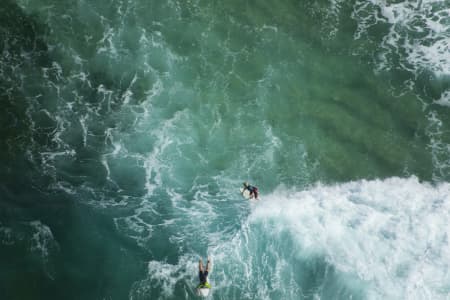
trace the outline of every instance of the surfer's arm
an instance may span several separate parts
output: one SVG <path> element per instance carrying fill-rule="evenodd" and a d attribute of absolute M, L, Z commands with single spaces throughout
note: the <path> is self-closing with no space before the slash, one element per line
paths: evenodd
<path fill-rule="evenodd" d="M 202 272 L 203 272 L 203 265 L 201 257 L 199 260 L 199 271 Z"/>
<path fill-rule="evenodd" d="M 210 270 L 211 261 L 209 257 L 208 258 L 208 259 L 206 267 L 206 271 L 209 272 Z"/>

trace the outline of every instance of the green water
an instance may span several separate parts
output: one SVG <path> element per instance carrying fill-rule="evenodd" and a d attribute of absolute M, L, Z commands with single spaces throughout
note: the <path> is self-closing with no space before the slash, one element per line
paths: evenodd
<path fill-rule="evenodd" d="M 5 0 L 0 7 L 0 100 L 3 108 L 0 114 L 0 291 L 6 299 L 195 299 L 197 258 L 211 254 L 215 266 L 210 276 L 214 299 L 381 299 L 444 299 L 450 291 L 445 264 L 448 258 L 448 226 L 450 154 L 449 150 L 450 62 L 447 52 L 449 33 L 448 3 L 436 1 L 417 4 L 350 1 L 161 1 L 126 0 L 104 1 Z M 243 201 L 237 191 L 245 180 L 258 186 L 262 200 L 257 204 Z"/>

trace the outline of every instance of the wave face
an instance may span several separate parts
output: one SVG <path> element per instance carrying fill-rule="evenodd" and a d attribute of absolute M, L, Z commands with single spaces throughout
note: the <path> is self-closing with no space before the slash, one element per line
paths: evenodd
<path fill-rule="evenodd" d="M 0 273 L 7 274 L 0 287 L 7 299 L 12 299 L 85 299 L 194 299 L 198 257 L 212 255 L 214 266 L 210 278 L 215 299 L 447 299 L 450 292 L 448 227 L 450 164 L 450 108 L 449 5 L 444 1 L 424 0 L 414 3 L 407 1 L 271 1 L 256 3 L 237 1 L 167 1 L 121 0 L 107 1 L 5 0 L 0 9 L 0 204 Z M 244 180 L 258 185 L 262 201 L 248 204 L 237 193 Z M 24 291 L 23 281 L 37 283 Z"/>

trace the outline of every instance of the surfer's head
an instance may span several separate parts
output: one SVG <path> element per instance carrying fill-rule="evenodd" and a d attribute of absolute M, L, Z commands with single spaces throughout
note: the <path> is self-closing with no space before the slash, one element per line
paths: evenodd
<path fill-rule="evenodd" d="M 244 182 L 243 184 L 245 188 L 246 187 L 249 185 L 248 182 Z"/>

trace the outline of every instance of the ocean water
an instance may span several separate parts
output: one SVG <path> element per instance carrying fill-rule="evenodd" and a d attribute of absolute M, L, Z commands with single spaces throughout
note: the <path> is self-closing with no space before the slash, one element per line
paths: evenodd
<path fill-rule="evenodd" d="M 212 256 L 212 299 L 450 299 L 450 2 L 441 0 L 397 1 L 368 0 L 268 1 L 140 0 L 3 0 L 0 5 L 0 299 L 196 299 L 198 258 Z M 259 187 L 259 202 L 244 201 L 238 192 L 244 180 Z"/>

